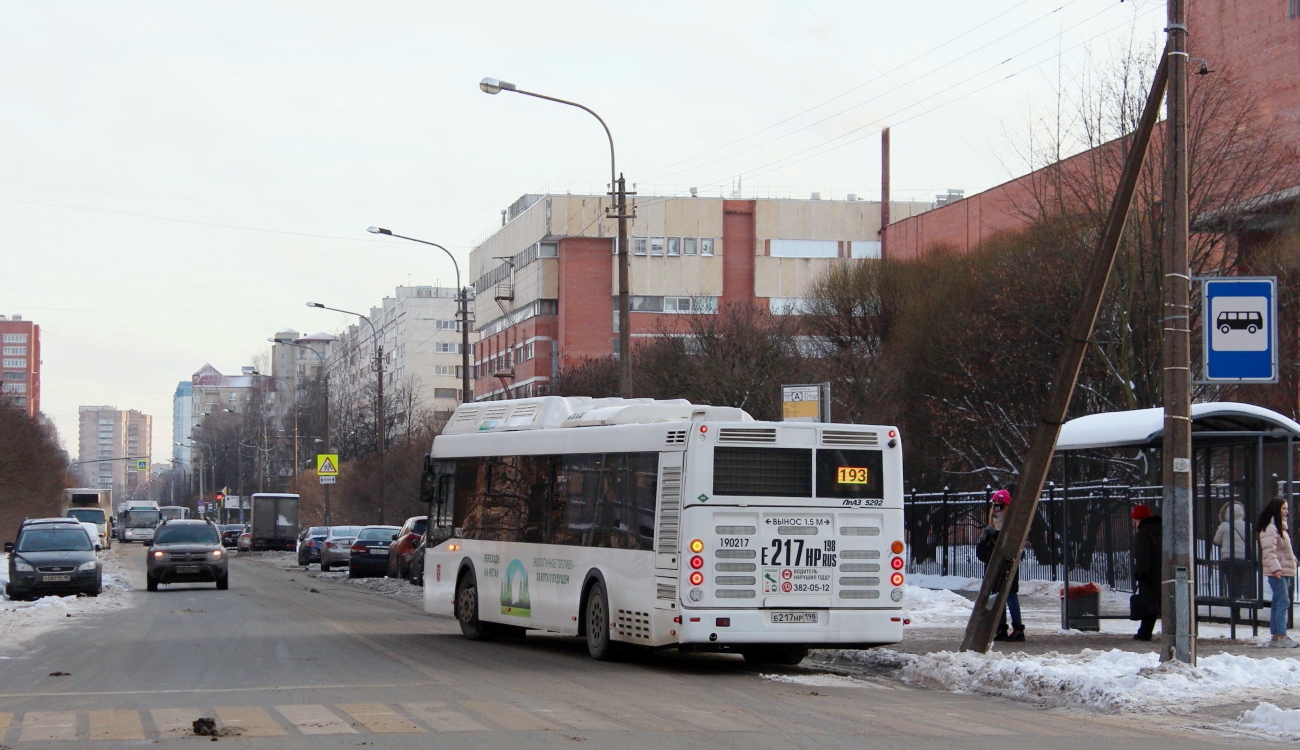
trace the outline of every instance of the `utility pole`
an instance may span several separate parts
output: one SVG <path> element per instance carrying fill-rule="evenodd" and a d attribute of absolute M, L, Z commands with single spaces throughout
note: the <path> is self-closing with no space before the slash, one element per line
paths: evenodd
<path fill-rule="evenodd" d="M 462 340 L 461 344 L 462 350 L 462 403 L 468 403 L 474 401 L 473 388 L 471 383 L 469 329 L 468 287 L 460 287 L 460 311 Z"/>
<path fill-rule="evenodd" d="M 1167 98 L 1166 160 L 1164 182 L 1165 227 L 1163 344 L 1162 348 L 1163 372 L 1164 424 L 1162 454 L 1163 497 L 1162 626 L 1161 661 L 1178 661 L 1192 665 L 1196 663 L 1196 630 L 1194 614 L 1194 567 L 1192 557 L 1190 361 L 1190 268 L 1188 252 L 1189 218 L 1187 128 L 1187 54 L 1186 0 L 1167 0 L 1168 40 L 1166 51 L 1169 79 Z"/>
<path fill-rule="evenodd" d="M 385 521 L 385 478 L 384 474 L 386 421 L 384 409 L 383 348 L 382 342 L 376 341 L 377 396 L 376 415 L 377 446 L 379 461 L 378 523 L 382 525 Z"/>
<path fill-rule="evenodd" d="M 1056 367 L 1046 405 L 1041 412 L 1019 475 L 1016 491 L 986 570 L 960 649 L 987 652 L 1017 572 L 1021 554 L 1037 511 L 1038 501 L 1051 463 L 1061 426 L 1065 421 L 1078 377 L 1095 325 L 1141 169 L 1156 121 L 1167 78 L 1167 58 L 1162 57 L 1136 129 L 1132 136 L 1122 172 L 1084 284 L 1082 295 L 1074 311 Z"/>
<path fill-rule="evenodd" d="M 327 371 L 323 378 L 324 388 L 324 453 L 330 453 L 329 406 L 329 376 Z M 323 521 L 326 526 L 331 525 L 330 484 L 324 485 L 324 506 Z"/>
<path fill-rule="evenodd" d="M 624 176 L 620 173 L 616 183 L 611 185 L 611 195 L 614 199 L 614 215 L 617 219 L 618 233 L 617 239 L 618 247 L 619 363 L 620 394 L 624 399 L 633 397 L 630 333 L 630 276 L 627 229 L 627 194 Z"/>

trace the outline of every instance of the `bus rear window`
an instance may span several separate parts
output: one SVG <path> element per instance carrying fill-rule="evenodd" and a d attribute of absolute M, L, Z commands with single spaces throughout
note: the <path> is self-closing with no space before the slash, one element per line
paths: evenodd
<path fill-rule="evenodd" d="M 811 498 L 812 494 L 812 449 L 715 447 L 714 452 L 714 494 L 720 496 L 762 496 Z"/>
<path fill-rule="evenodd" d="M 823 498 L 883 498 L 883 485 L 882 480 L 883 458 L 880 450 L 855 450 L 822 448 L 817 451 L 817 496 Z"/>

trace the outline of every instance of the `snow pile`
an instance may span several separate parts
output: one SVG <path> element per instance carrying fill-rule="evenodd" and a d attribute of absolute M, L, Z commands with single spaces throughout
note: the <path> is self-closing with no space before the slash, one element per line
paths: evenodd
<path fill-rule="evenodd" d="M 1176 663 L 1159 663 L 1157 653 L 1085 650 L 1078 654 L 973 653 L 937 652 L 921 655 L 901 654 L 884 649 L 869 651 L 828 652 L 833 660 L 871 669 L 898 663 L 897 675 L 907 682 L 956 692 L 994 695 L 1046 705 L 1075 707 L 1108 712 L 1173 711 L 1198 706 L 1277 696 L 1279 691 L 1300 689 L 1300 660 L 1289 658 L 1256 658 L 1226 653 L 1201 658 L 1196 669 Z"/>
<path fill-rule="evenodd" d="M 814 687 L 879 688 L 879 686 L 860 680 L 845 676 L 832 674 L 798 674 L 794 675 L 780 674 L 760 674 L 762 678 L 775 682 Z"/>
<path fill-rule="evenodd" d="M 1239 727 L 1270 733 L 1289 735 L 1300 733 L 1300 710 L 1293 710 L 1283 709 L 1271 703 L 1263 702 L 1254 709 L 1245 711 L 1237 723 Z"/>
<path fill-rule="evenodd" d="M 261 551 L 253 553 L 242 552 L 240 558 L 301 574 L 309 578 L 342 583 L 364 588 L 421 609 L 424 607 L 423 587 L 413 585 L 403 580 L 384 577 L 348 578 L 346 563 L 329 572 L 321 572 L 318 564 L 313 564 L 305 568 L 297 563 L 297 552 L 282 552 Z"/>
<path fill-rule="evenodd" d="M 907 613 L 912 626 L 929 627 L 961 626 L 969 619 L 973 604 L 970 600 L 949 590 L 938 590 L 909 585 L 905 587 L 905 601 Z"/>
<path fill-rule="evenodd" d="M 77 622 L 78 618 L 128 607 L 133 603 L 129 594 L 133 589 L 119 561 L 115 550 L 106 550 L 99 553 L 103 571 L 102 576 L 103 586 L 102 593 L 97 597 L 63 596 L 46 596 L 31 602 L 13 601 L 5 598 L 0 601 L 0 646 L 16 646 L 54 628 Z M 0 555 L 0 587 L 7 583 L 8 555 Z"/>

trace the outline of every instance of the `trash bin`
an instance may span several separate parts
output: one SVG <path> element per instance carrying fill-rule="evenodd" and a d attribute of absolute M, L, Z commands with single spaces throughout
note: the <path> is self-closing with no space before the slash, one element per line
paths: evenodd
<path fill-rule="evenodd" d="M 1100 632 L 1100 587 L 1094 582 L 1069 587 L 1061 592 L 1062 610 L 1062 628 L 1092 632 Z"/>

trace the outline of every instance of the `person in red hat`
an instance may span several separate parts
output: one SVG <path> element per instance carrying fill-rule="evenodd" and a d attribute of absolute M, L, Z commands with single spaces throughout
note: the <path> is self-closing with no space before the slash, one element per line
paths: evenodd
<path fill-rule="evenodd" d="M 1130 598 L 1130 619 L 1137 620 L 1141 623 L 1133 639 L 1141 641 L 1151 641 L 1155 624 L 1161 614 L 1161 601 L 1162 545 L 1163 537 L 1161 516 L 1153 514 L 1151 507 L 1140 503 L 1131 510 L 1131 519 L 1137 523 L 1133 553 L 1133 577 L 1137 590 Z"/>
<path fill-rule="evenodd" d="M 1006 513 L 1012 499 L 1012 493 L 1007 489 L 1000 489 L 992 494 L 990 498 L 991 504 L 988 521 L 976 549 L 976 556 L 986 564 L 991 557 L 993 549 L 1005 521 Z M 1019 574 L 1018 570 L 1011 584 L 1006 606 L 1011 616 L 1011 626 L 1008 630 L 1007 612 L 1003 611 L 994 641 L 1022 642 L 1025 640 L 1025 630 L 1021 615 L 1021 610 L 1018 598 L 1019 582 Z"/>

